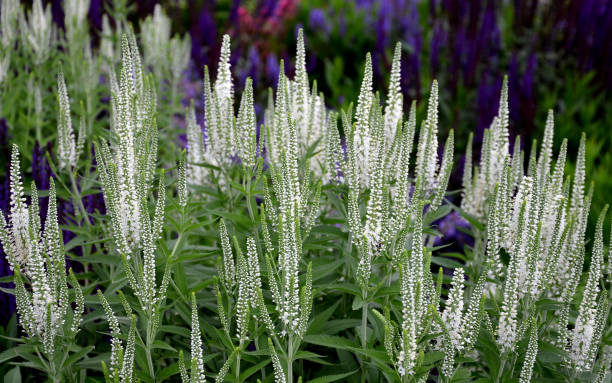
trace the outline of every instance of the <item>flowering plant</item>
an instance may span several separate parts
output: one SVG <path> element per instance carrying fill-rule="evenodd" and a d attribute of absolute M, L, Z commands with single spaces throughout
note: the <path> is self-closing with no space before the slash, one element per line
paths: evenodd
<path fill-rule="evenodd" d="M 469 138 L 459 206 L 446 199 L 455 154 L 453 129 L 439 147 L 439 83 L 433 80 L 424 118 L 419 121 L 415 99 L 405 114 L 401 82 L 402 46 L 396 46 L 387 94 L 375 93 L 371 57 L 368 53 L 358 99 L 345 110 L 328 110 L 323 93 L 309 80 L 303 31 L 298 32 L 294 75 L 286 74 L 283 60 L 259 127 L 251 78 L 239 96 L 232 79 L 231 38 L 225 34 L 216 73 L 207 67 L 203 70 L 203 111 L 190 103 L 178 123 L 177 82 L 187 64 L 173 56 L 184 51 L 185 38 L 169 38 L 169 20 L 161 7 L 135 31 L 128 23 L 105 24 L 107 35 L 99 48 L 77 41 L 88 33 L 81 19 L 83 2 L 67 2 L 70 25 L 65 36 L 55 34 L 53 25 L 38 25 L 46 14 L 39 0 L 20 31 L 32 49 L 16 53 L 29 55 L 41 65 L 54 57 L 55 38 L 70 45 L 64 65 L 52 66 L 57 74 L 57 98 L 52 103 L 40 99 L 38 110 L 57 106 L 57 123 L 49 142 L 58 149 L 47 157 L 53 174 L 48 184 L 46 215 L 41 212 L 36 181 L 26 199 L 18 155 L 28 147 L 28 139 L 13 146 L 10 168 L 10 206 L 0 220 L 0 243 L 13 273 L 5 279 L 15 284 L 1 291 L 15 296 L 18 320 L 9 322 L 0 357 L 0 368 L 9 379 L 93 382 L 223 381 L 326 382 L 340 381 L 443 382 L 482 381 L 609 381 L 612 358 L 609 315 L 612 252 L 606 251 L 603 229 L 607 207 L 600 214 L 591 246 L 586 233 L 593 189 L 586 190 L 585 137 L 580 143 L 573 175 L 565 175 L 568 142 L 564 140 L 554 159 L 554 114 L 549 112 L 542 144 L 533 144 L 526 165 L 519 137 L 511 150 L 509 132 L 508 79 L 504 79 L 496 115 L 486 130 L 477 166 Z M 436 243 L 443 235 L 437 222 L 452 214 L 466 220 L 473 243 L 452 254 Z M 80 93 L 81 79 L 72 69 L 74 57 L 87 57 L 106 80 Z M 84 98 L 101 111 L 95 114 L 82 107 L 78 134 L 74 134 L 72 100 Z M 14 65 L 10 62 L 6 82 L 18 82 L 24 68 Z M 8 0 L 1 7 L 24 19 L 20 5 Z M 104 205 L 94 208 L 84 203 L 88 195 L 100 195 Z M 50 131 L 42 113 L 38 124 L 31 131 Z M 176 147 L 179 134 L 186 134 L 186 150 Z M 108 103 L 94 101 L 98 91 L 107 93 Z M 204 112 L 205 131 L 197 123 Z M 12 18 L 3 14 L 2 23 L 13 23 Z M 58 213 L 58 204 L 73 205 Z"/>

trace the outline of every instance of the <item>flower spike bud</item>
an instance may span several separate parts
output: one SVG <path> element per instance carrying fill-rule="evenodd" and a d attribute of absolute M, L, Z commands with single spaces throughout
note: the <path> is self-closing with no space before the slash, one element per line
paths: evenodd
<path fill-rule="evenodd" d="M 463 344 L 464 324 L 463 319 L 464 293 L 464 282 L 465 276 L 462 268 L 460 267 L 454 270 L 451 287 L 446 304 L 446 308 L 442 314 L 442 318 L 449 333 L 451 343 L 454 349 L 459 350 L 463 349 Z"/>
<path fill-rule="evenodd" d="M 178 203 L 180 207 L 185 208 L 187 204 L 188 194 L 187 182 L 187 178 L 185 166 L 185 152 L 183 151 L 181 152 L 178 167 L 178 181 L 177 189 L 178 199 Z"/>
<path fill-rule="evenodd" d="M 250 77 L 246 79 L 245 88 L 243 92 L 239 110 L 237 126 L 239 134 L 239 154 L 243 163 L 246 168 L 252 168 L 255 166 L 256 156 L 256 130 L 257 130 L 253 96 L 253 91 L 252 80 Z"/>
<path fill-rule="evenodd" d="M 300 337 L 304 336 L 308 327 L 308 323 L 312 308 L 313 299 L 312 294 L 313 294 L 312 287 L 312 261 L 308 265 L 305 284 L 302 288 L 300 296 L 300 315 L 298 333 Z"/>
<path fill-rule="evenodd" d="M 232 289 L 236 281 L 235 269 L 234 264 L 234 257 L 229 237 L 226 226 L 224 220 L 221 220 L 219 229 L 220 233 L 220 237 L 222 250 L 223 254 L 223 275 L 220 275 L 220 279 L 227 289 Z"/>
<path fill-rule="evenodd" d="M 110 378 L 114 381 L 118 380 L 121 373 L 121 355 L 123 352 L 122 340 L 119 338 L 121 334 L 119 323 L 112 309 L 102 292 L 98 288 L 97 292 L 99 300 L 103 307 L 107 321 L 111 331 L 111 351 L 109 369 Z"/>
<path fill-rule="evenodd" d="M 73 311 L 71 328 L 71 332 L 72 336 L 75 336 L 79 330 L 79 327 L 81 323 L 82 315 L 84 311 L 84 297 L 79 283 L 76 277 L 71 268 L 70 267 L 69 272 L 71 284 L 75 293 L 76 308 Z"/>
<path fill-rule="evenodd" d="M 205 153 L 208 149 L 204 145 L 202 130 L 196 120 L 195 109 L 193 101 L 192 100 L 189 107 L 186 111 L 186 119 L 185 123 L 186 127 L 187 145 L 187 176 L 191 183 L 197 185 L 203 185 L 206 179 L 206 168 L 200 166 L 205 160 Z"/>
<path fill-rule="evenodd" d="M 186 70 L 188 68 L 191 56 L 191 40 L 189 34 L 186 34 L 182 39 L 179 35 L 176 35 L 170 40 L 169 45 L 168 52 L 170 59 L 169 64 L 173 81 L 177 84 L 179 82 L 181 77 Z"/>
<path fill-rule="evenodd" d="M 520 135 L 517 135 L 515 139 L 511 163 L 512 172 L 511 170 L 512 178 L 511 189 L 513 189 L 521 183 L 524 171 L 523 166 L 523 158 L 522 154 L 521 147 Z"/>
<path fill-rule="evenodd" d="M 552 109 L 549 109 L 545 129 L 539 156 L 538 157 L 538 180 L 541 188 L 543 188 L 548 177 L 550 170 L 551 161 L 552 157 L 552 152 L 554 128 L 554 117 Z"/>
<path fill-rule="evenodd" d="M 195 294 L 193 291 L 191 294 L 192 311 L 191 338 L 191 353 L 192 357 L 191 370 L 191 376 L 190 383 L 205 383 L 204 364 L 203 357 L 202 342 L 200 332 L 197 304 Z"/>
<path fill-rule="evenodd" d="M 182 383 L 190 383 L 190 378 L 187 372 L 185 364 L 182 350 L 180 350 L 179 353 L 179 358 L 178 362 L 179 366 L 179 370 L 181 378 Z"/>
<path fill-rule="evenodd" d="M 133 382 L 133 375 L 135 352 L 135 347 L 136 319 L 136 315 L 132 315 L 130 327 L 128 334 L 127 342 L 124 355 L 123 356 L 122 367 L 120 375 L 122 382 L 130 383 Z"/>
<path fill-rule="evenodd" d="M 272 362 L 274 370 L 274 379 L 275 383 L 288 383 L 282 366 L 271 339 L 268 337 L 268 349 Z"/>
<path fill-rule="evenodd" d="M 454 144 L 454 130 L 450 129 L 449 135 L 445 144 L 443 157 L 440 169 L 436 181 L 436 187 L 430 209 L 434 212 L 441 204 L 447 188 L 453 166 Z"/>
<path fill-rule="evenodd" d="M 79 121 L 78 135 L 76 142 L 76 159 L 83 153 L 87 136 L 87 131 L 86 112 L 85 107 L 82 101 L 80 103 L 81 115 Z"/>
<path fill-rule="evenodd" d="M 307 73 L 306 68 L 306 59 L 303 28 L 299 28 L 298 32 L 296 54 L 295 82 L 297 87 L 297 91 L 295 95 L 295 101 L 297 105 L 295 116 L 299 141 L 306 144 L 310 138 L 307 136 L 309 128 L 310 116 L 311 109 L 310 100 L 311 99 Z M 314 95 L 316 98 L 316 91 Z"/>
<path fill-rule="evenodd" d="M 535 318 L 531 320 L 531 324 L 529 332 L 529 341 L 528 346 L 520 376 L 519 383 L 530 383 L 532 375 L 533 369 L 538 351 L 538 328 L 536 324 Z"/>
<path fill-rule="evenodd" d="M 249 303 L 254 315 L 258 307 L 257 304 L 258 299 L 257 295 L 257 291 L 262 288 L 261 281 L 259 259 L 255 242 L 254 237 L 247 237 L 247 263 L 248 279 Z"/>
<path fill-rule="evenodd" d="M 387 102 L 385 107 L 384 118 L 385 146 L 387 150 L 389 150 L 399 124 L 401 125 L 403 104 L 403 96 L 402 96 L 400 83 L 401 79 L 401 53 L 402 47 L 401 42 L 397 42 L 394 53 L 390 77 L 390 81 L 387 96 Z"/>
<path fill-rule="evenodd" d="M 247 335 L 249 323 L 250 291 L 248 263 L 244 258 L 236 240 L 234 236 L 237 254 L 237 278 L 238 292 L 236 300 L 236 335 L 238 338 L 241 346 L 247 338 Z"/>
<path fill-rule="evenodd" d="M 63 70 L 60 68 L 58 76 L 58 108 L 59 112 L 58 121 L 58 156 L 60 160 L 59 168 L 64 169 L 68 169 L 69 171 L 76 166 L 77 154 L 73 128 L 71 118 L 70 102 L 64 78 Z"/>
<path fill-rule="evenodd" d="M 575 168 L 572 187 L 570 210 L 573 216 L 579 217 L 584 205 L 584 192 L 585 176 L 586 172 L 585 168 L 586 146 L 586 137 L 585 133 L 582 133 Z"/>
<path fill-rule="evenodd" d="M 462 193 L 462 208 L 466 210 L 467 203 L 469 199 L 472 195 L 473 184 L 472 163 L 472 154 L 473 132 L 470 132 L 467 143 L 466 148 L 464 163 L 462 181 L 463 192 Z"/>
<path fill-rule="evenodd" d="M 500 124 L 502 131 L 507 131 L 509 124 L 509 119 L 508 86 L 508 76 L 504 75 L 500 97 L 498 109 L 498 116 Z"/>

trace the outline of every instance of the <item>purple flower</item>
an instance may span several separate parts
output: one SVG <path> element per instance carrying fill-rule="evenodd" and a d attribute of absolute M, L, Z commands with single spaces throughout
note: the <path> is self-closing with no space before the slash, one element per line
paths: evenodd
<path fill-rule="evenodd" d="M 279 75 L 280 69 L 278 60 L 275 54 L 274 53 L 270 53 L 267 58 L 266 61 L 266 75 L 268 82 L 273 83 L 277 81 Z"/>
<path fill-rule="evenodd" d="M 312 8 L 309 14 L 309 28 L 320 31 L 324 32 L 325 35 L 329 35 L 331 31 L 331 26 L 329 22 L 326 17 L 325 10 L 318 8 Z"/>
<path fill-rule="evenodd" d="M 468 223 L 458 212 L 454 211 L 437 222 L 437 228 L 443 236 L 441 237 L 436 237 L 435 246 L 439 246 L 447 244 L 451 244 L 450 249 L 458 251 L 463 251 L 463 247 L 466 245 L 470 246 L 473 245 L 473 238 L 465 232 L 471 227 Z M 449 247 L 444 250 L 449 252 Z"/>

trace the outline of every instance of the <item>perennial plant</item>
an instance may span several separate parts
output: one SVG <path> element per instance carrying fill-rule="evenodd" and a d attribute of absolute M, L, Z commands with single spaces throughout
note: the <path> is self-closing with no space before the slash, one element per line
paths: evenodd
<path fill-rule="evenodd" d="M 479 157 L 472 153 L 472 134 L 465 154 L 462 191 L 448 191 L 456 155 L 453 129 L 440 147 L 438 81 L 432 81 L 425 116 L 418 116 L 416 100 L 406 100 L 401 92 L 402 44 L 396 46 L 386 95 L 374 93 L 372 59 L 367 53 L 359 96 L 345 111 L 326 108 L 325 97 L 309 79 L 303 32 L 298 32 L 294 75 L 290 75 L 282 60 L 276 88 L 270 90 L 264 113 L 256 114 L 253 80 L 233 84 L 230 36 L 223 36 L 218 69 L 203 68 L 203 108 L 191 99 L 180 105 L 179 82 L 188 65 L 189 37 L 170 37 L 171 21 L 160 6 L 140 26 L 139 36 L 126 20 L 122 1 L 112 7 L 113 27 L 105 16 L 101 46 L 92 46 L 83 17 L 89 1 L 66 1 L 66 33 L 59 33 L 40 0 L 26 13 L 14 0 L 1 1 L 2 101 L 28 75 L 36 96 L 31 105 L 37 119 L 23 126 L 41 143 L 49 131 L 51 179 L 34 182 L 26 195 L 18 156 L 30 148 L 31 137 L 15 141 L 10 164 L 10 209 L 0 216 L 0 243 L 12 271 L 13 287 L 1 290 L 16 297 L 17 321 L 9 322 L 0 357 L 0 370 L 13 381 L 96 382 L 220 381 L 405 382 L 610 382 L 612 357 L 611 306 L 612 251 L 603 231 L 607 207 L 600 212 L 592 242 L 586 237 L 593 188 L 586 188 L 585 137 L 580 143 L 573 174 L 565 174 L 568 140 L 554 149 L 554 112 L 549 112 L 542 143 L 523 152 L 520 136 L 511 145 L 507 77 L 503 81 L 497 114 L 486 129 Z M 453 253 L 434 243 L 443 236 L 437 223 L 452 212 L 468 222 L 473 244 Z M 56 74 L 52 83 L 41 72 L 46 66 Z M 57 123 L 51 125 L 44 111 L 55 110 Z M 45 94 L 50 83 L 54 88 L 54 103 Z M 179 135 L 186 137 L 186 151 L 179 147 Z M 22 121 L 11 111 L 10 124 Z M 87 201 L 98 196 L 104 201 L 97 205 Z M 86 76 L 76 69 L 85 61 Z M 82 81 L 92 75 L 102 82 Z M 76 135 L 72 121 L 80 121 Z"/>

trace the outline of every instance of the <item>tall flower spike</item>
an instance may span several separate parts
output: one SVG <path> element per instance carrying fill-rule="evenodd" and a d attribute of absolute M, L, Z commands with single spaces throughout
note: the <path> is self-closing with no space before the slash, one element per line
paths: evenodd
<path fill-rule="evenodd" d="M 599 341 L 595 339 L 598 310 L 598 304 L 597 300 L 600 289 L 599 284 L 602 273 L 603 259 L 603 224 L 608 206 L 606 205 L 600 215 L 597 224 L 588 278 L 580 305 L 569 352 L 572 365 L 578 371 L 583 371 L 591 369 L 594 359 L 591 350 L 594 341 Z"/>
<path fill-rule="evenodd" d="M 175 35 L 170 41 L 168 50 L 170 63 L 169 64 L 173 82 L 178 83 L 178 82 L 185 71 L 188 68 L 191 56 L 191 40 L 189 34 L 186 34 L 182 39 L 179 35 Z"/>
<path fill-rule="evenodd" d="M 232 79 L 230 59 L 230 37 L 226 34 L 223 39 L 216 80 L 214 84 L 214 102 L 217 110 L 216 114 L 217 120 L 216 127 L 219 141 L 212 144 L 217 146 L 221 161 L 229 161 L 231 156 L 236 153 L 237 146 L 236 137 L 234 129 L 234 114 L 233 110 L 234 98 L 234 91 Z"/>
<path fill-rule="evenodd" d="M 41 0 L 35 0 L 32 5 L 32 9 L 28 14 L 27 21 L 22 19 L 21 24 L 22 36 L 24 43 L 28 45 L 34 55 L 34 64 L 39 65 L 46 61 L 48 57 L 54 37 L 54 25 L 52 21 L 51 6 L 49 3 L 45 9 Z"/>
<path fill-rule="evenodd" d="M 19 1 L 15 0 L 3 0 L 1 3 L 2 12 L 0 14 L 0 40 L 4 52 L 7 52 L 13 48 L 14 43 L 18 36 L 19 30 L 17 24 L 21 15 L 22 10 Z M 7 54 L 5 58 L 9 58 Z"/>
<path fill-rule="evenodd" d="M 371 145 L 376 146 L 375 157 L 371 158 L 369 181 L 370 179 L 370 197 L 367 205 L 365 235 L 371 248 L 376 256 L 379 251 L 384 249 L 384 241 L 386 236 L 385 223 L 386 214 L 385 203 L 386 194 L 385 181 L 385 161 L 384 138 L 383 134 L 376 134 Z M 374 122 L 374 125 L 378 126 L 377 130 L 381 130 L 383 122 L 380 113 L 380 107 L 375 106 L 376 111 L 372 112 L 378 117 Z"/>
<path fill-rule="evenodd" d="M 142 203 L 148 196 L 154 178 L 157 155 L 157 128 L 155 116 L 156 98 L 151 83 L 151 78 L 142 74 L 141 62 L 133 33 L 122 36 L 122 63 L 119 83 L 111 98 L 111 122 L 118 139 L 110 146 L 104 142 L 96 146 L 96 155 L 98 170 L 103 186 L 105 205 L 110 214 L 115 242 L 118 249 L 129 257 L 136 250 L 142 249 L 144 232 L 143 225 L 145 220 L 149 220 L 146 204 Z"/>
<path fill-rule="evenodd" d="M 370 147 L 371 143 L 369 122 L 370 118 L 370 111 L 372 103 L 372 66 L 371 55 L 367 53 L 364 74 L 356 110 L 356 121 L 354 130 L 352 135 L 353 139 L 352 145 L 352 149 L 355 153 L 353 174 L 361 181 L 359 183 L 365 188 L 368 184 L 368 180 L 370 160 Z"/>
<path fill-rule="evenodd" d="M 438 143 L 437 139 L 438 129 L 438 84 L 436 79 L 432 83 L 428 105 L 426 122 L 422 125 L 419 140 L 419 145 L 417 153 L 416 176 L 422 178 L 424 183 L 425 189 L 432 189 L 435 185 L 435 176 L 438 166 L 438 159 L 437 155 Z"/>
<path fill-rule="evenodd" d="M 64 7 L 65 15 L 64 23 L 66 30 L 66 35 L 69 45 L 75 44 L 74 41 L 80 31 L 81 33 L 90 5 L 90 0 L 67 0 Z"/>
<path fill-rule="evenodd" d="M 171 31 L 171 20 L 164 11 L 160 4 L 156 4 L 154 9 L 153 16 L 148 16 L 141 24 L 141 40 L 143 48 L 144 57 L 146 65 L 152 67 L 157 78 L 161 80 L 165 70 L 171 70 L 168 63 L 169 57 L 169 47 Z"/>
<path fill-rule="evenodd" d="M 234 92 L 231 72 L 230 55 L 230 36 L 225 34 L 223 38 L 218 68 L 217 78 L 215 82 L 215 92 L 221 105 L 228 102 L 233 103 L 233 98 Z M 219 110 L 224 110 L 223 106 L 220 106 Z"/>
<path fill-rule="evenodd" d="M 191 342 L 191 353 L 192 357 L 191 368 L 191 376 L 190 383 L 203 383 L 206 381 L 204 371 L 204 366 L 202 344 L 198 314 L 197 303 L 194 291 L 191 294 L 192 307 Z"/>
<path fill-rule="evenodd" d="M 11 160 L 10 181 L 11 194 L 10 195 L 10 212 L 9 220 L 12 237 L 9 246 L 4 245 L 5 252 L 9 255 L 9 261 L 13 269 L 17 266 L 21 267 L 25 273 L 30 252 L 28 244 L 29 238 L 29 216 L 26 204 L 20 171 L 19 156 L 19 152 L 18 147 L 14 144 L 12 150 Z"/>
<path fill-rule="evenodd" d="M 295 117 L 297 126 L 298 140 L 302 143 L 306 143 L 311 139 L 308 136 L 311 107 L 310 103 L 311 101 L 308 79 L 308 75 L 306 69 L 306 59 L 303 28 L 299 28 L 298 32 L 296 54 L 296 70 L 295 77 L 296 87 L 295 102 L 297 106 L 295 113 Z"/>
<path fill-rule="evenodd" d="M 58 119 L 58 156 L 60 160 L 59 168 L 68 169 L 69 171 L 76 166 L 77 154 L 71 116 L 70 102 L 64 78 L 63 70 L 60 68 L 58 76 L 58 108 L 59 112 Z"/>

